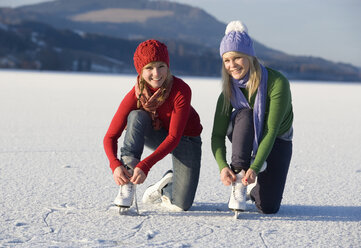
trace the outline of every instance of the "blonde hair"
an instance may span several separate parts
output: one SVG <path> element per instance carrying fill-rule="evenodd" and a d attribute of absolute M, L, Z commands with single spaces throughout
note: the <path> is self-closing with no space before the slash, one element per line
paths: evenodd
<path fill-rule="evenodd" d="M 241 53 L 232 51 L 230 52 L 224 53 L 233 56 L 241 56 L 247 58 L 249 62 L 250 67 L 249 70 L 249 80 L 246 87 L 249 93 L 248 96 L 248 100 L 249 102 L 252 96 L 257 90 L 259 86 L 261 77 L 261 70 L 260 63 L 256 57 L 251 56 Z M 224 97 L 224 101 L 223 110 L 226 113 L 228 110 L 230 105 L 230 101 L 232 93 L 231 89 L 232 85 L 232 78 L 227 71 L 222 60 L 222 89 Z"/>
<path fill-rule="evenodd" d="M 164 82 L 160 88 L 162 90 L 162 94 L 160 95 L 158 99 L 159 101 L 163 101 L 164 99 L 166 89 L 169 84 L 173 80 L 173 76 L 168 66 L 167 67 L 167 76 Z M 142 73 L 139 76 L 139 84 L 140 92 L 143 92 L 145 86 L 147 82 L 146 81 L 142 76 Z M 153 66 L 158 62 L 154 61 L 147 64 L 142 68 L 142 72 L 143 70 L 144 68 L 148 66 Z M 138 99 L 137 106 L 140 107 L 140 102 L 138 97 Z M 163 62 L 165 65 L 167 64 Z"/>

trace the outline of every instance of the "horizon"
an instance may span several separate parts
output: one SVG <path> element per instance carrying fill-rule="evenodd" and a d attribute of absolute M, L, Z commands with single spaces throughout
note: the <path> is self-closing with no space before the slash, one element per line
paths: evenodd
<path fill-rule="evenodd" d="M 226 24 L 232 20 L 241 20 L 247 25 L 250 36 L 255 40 L 270 48 L 282 51 L 291 55 L 320 57 L 335 62 L 347 63 L 361 68 L 361 33 L 356 31 L 360 29 L 361 17 L 358 12 L 361 10 L 361 1 L 353 0 L 347 0 L 343 1 L 333 0 L 328 1 L 318 0 L 313 1 L 309 0 L 304 1 L 288 0 L 273 0 L 272 2 L 265 0 L 257 0 L 253 1 L 247 0 L 227 0 L 222 3 L 222 8 L 219 8 L 219 2 L 216 0 L 169 0 L 169 1 L 201 8 L 218 20 Z M 44 2 L 48 2 L 50 0 L 20 0 L 16 1 L 10 0 L 0 0 L 0 7 L 16 7 Z M 303 16 L 307 16 L 307 20 L 304 20 Z M 237 2 L 239 8 L 235 7 Z M 246 10 L 241 12 L 241 8 Z"/>

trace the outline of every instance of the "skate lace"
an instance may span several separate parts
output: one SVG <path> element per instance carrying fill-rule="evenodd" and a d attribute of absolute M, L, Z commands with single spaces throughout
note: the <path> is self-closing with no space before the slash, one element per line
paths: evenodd
<path fill-rule="evenodd" d="M 120 195 L 122 197 L 128 197 L 132 195 L 132 193 L 134 185 L 131 183 L 126 184 L 121 186 Z"/>
<path fill-rule="evenodd" d="M 232 184 L 232 193 L 234 198 L 238 200 L 243 200 L 246 194 L 247 187 L 242 185 L 242 183 L 238 182 Z"/>

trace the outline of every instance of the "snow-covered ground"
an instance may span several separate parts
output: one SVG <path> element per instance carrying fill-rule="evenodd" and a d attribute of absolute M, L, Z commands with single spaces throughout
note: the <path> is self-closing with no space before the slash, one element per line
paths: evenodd
<path fill-rule="evenodd" d="M 361 84 L 291 82 L 295 117 L 294 124 L 294 151 L 281 209 L 276 215 L 260 215 L 252 204 L 248 203 L 248 210 L 237 221 L 226 207 L 231 188 L 221 185 L 218 169 L 211 152 L 210 138 L 215 104 L 221 88 L 220 79 L 194 78 L 183 78 L 193 89 L 192 104 L 199 113 L 204 129 L 202 134 L 203 150 L 201 175 L 194 205 L 188 212 L 166 212 L 159 207 L 142 204 L 140 200 L 145 188 L 160 178 L 172 164 L 169 156 L 152 168 L 145 183 L 137 188 L 141 216 L 120 216 L 112 204 L 118 189 L 113 180 L 102 145 L 102 139 L 115 112 L 124 95 L 134 84 L 135 76 L 127 76 L 9 71 L 0 71 L 0 247 L 360 247 L 361 241 L 361 99 Z"/>

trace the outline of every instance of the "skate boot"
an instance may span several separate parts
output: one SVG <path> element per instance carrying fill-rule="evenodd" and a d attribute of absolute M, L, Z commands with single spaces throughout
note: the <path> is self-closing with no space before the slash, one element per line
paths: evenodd
<path fill-rule="evenodd" d="M 114 201 L 114 204 L 119 207 L 119 213 L 122 213 L 128 210 L 132 205 L 134 201 L 136 209 L 136 210 L 139 215 L 139 212 L 136 197 L 136 187 L 137 186 L 130 182 L 129 183 L 122 185 L 119 186 L 119 191 Z M 130 174 L 133 174 L 133 170 L 135 167 L 139 162 L 139 160 L 135 158 L 126 156 L 122 158 L 123 164 L 124 164 Z"/>
<path fill-rule="evenodd" d="M 149 204 L 159 203 L 161 202 L 161 198 L 162 196 L 161 191 L 166 185 L 172 181 L 173 176 L 173 172 L 172 170 L 168 170 L 163 176 L 160 181 L 159 181 L 153 185 L 149 186 L 145 191 L 142 198 L 142 202 L 145 203 L 151 203 Z"/>
<path fill-rule="evenodd" d="M 252 197 L 251 196 L 251 192 L 253 188 L 257 185 L 257 178 L 259 177 L 256 177 L 255 182 L 251 184 L 250 183 L 247 187 L 246 198 L 247 201 L 253 201 Z"/>
<path fill-rule="evenodd" d="M 235 211 L 235 217 L 238 218 L 239 211 L 240 212 L 242 212 L 246 210 L 246 198 L 247 186 L 242 185 L 242 179 L 246 173 L 242 170 L 240 173 L 236 174 L 236 181 L 232 183 L 232 189 L 231 194 L 228 205 L 229 209 Z"/>
<path fill-rule="evenodd" d="M 132 205 L 134 198 L 136 187 L 133 183 L 129 182 L 128 184 L 122 185 L 119 186 L 119 191 L 114 201 L 114 204 L 120 208 L 120 212 L 123 212 L 125 209 L 130 208 L 131 204 Z"/>

